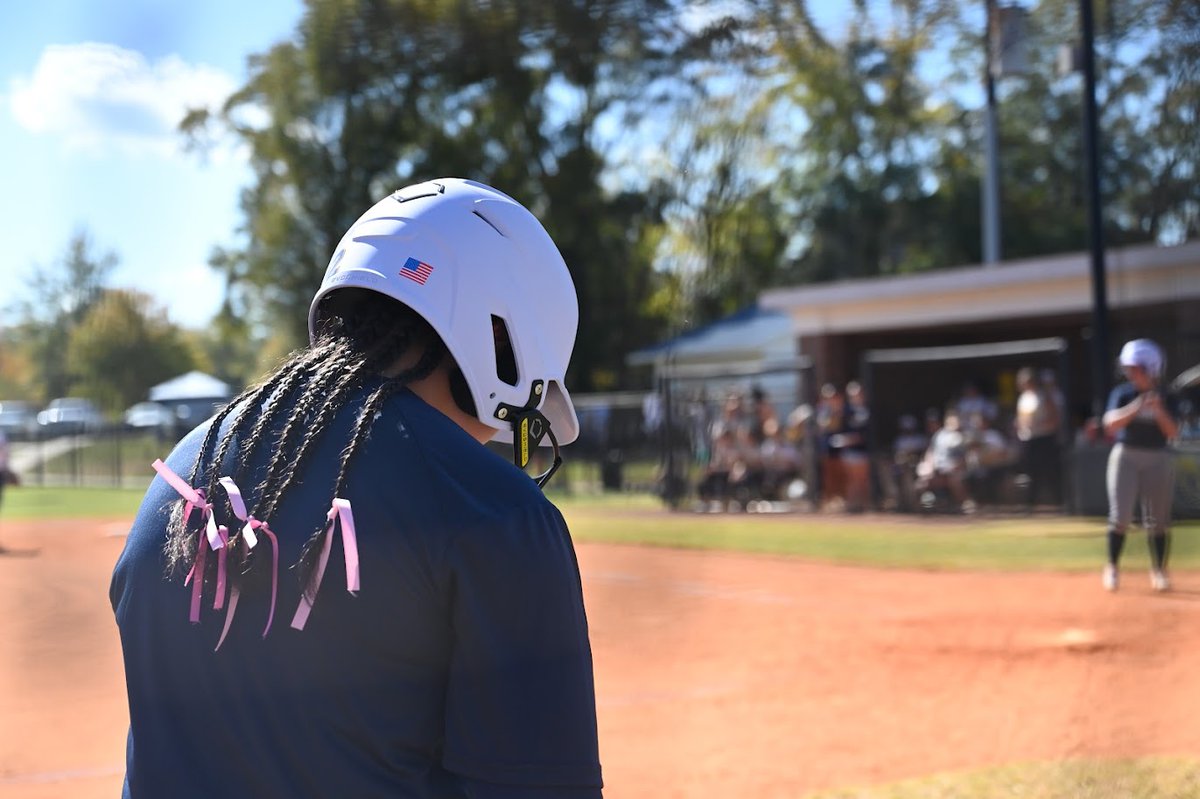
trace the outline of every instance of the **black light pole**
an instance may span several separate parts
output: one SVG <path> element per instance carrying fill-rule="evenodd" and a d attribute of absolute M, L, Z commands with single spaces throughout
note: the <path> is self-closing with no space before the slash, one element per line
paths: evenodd
<path fill-rule="evenodd" d="M 1100 186 L 1098 129 L 1094 48 L 1094 31 L 1093 0 L 1080 0 L 1082 36 L 1082 67 L 1084 75 L 1084 121 L 1086 169 L 1088 185 L 1088 220 L 1092 291 L 1092 359 L 1093 385 L 1092 408 L 1094 416 L 1099 417 L 1104 411 L 1110 386 L 1111 365 L 1109 359 L 1108 330 L 1108 311 L 1106 293 L 1106 273 L 1102 218 L 1102 202 Z"/>
<path fill-rule="evenodd" d="M 989 266 L 1000 262 L 1000 200 L 999 196 L 1000 178 L 998 162 L 998 120 L 996 90 L 997 59 L 1000 55 L 996 0 L 985 0 L 985 96 L 986 100 L 985 123 L 985 162 L 981 208 L 983 240 L 982 245 L 982 261 Z"/>

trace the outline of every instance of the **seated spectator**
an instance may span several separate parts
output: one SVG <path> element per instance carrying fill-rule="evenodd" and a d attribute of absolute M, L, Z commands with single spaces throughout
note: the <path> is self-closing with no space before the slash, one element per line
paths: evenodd
<path fill-rule="evenodd" d="M 1012 445 L 999 430 L 995 429 L 988 418 L 983 413 L 977 412 L 967 418 L 967 423 L 964 431 L 966 448 L 966 478 L 970 495 L 977 500 L 984 497 L 994 500 L 998 497 L 1000 482 L 1007 469 L 1014 461 L 1015 457 Z"/>
<path fill-rule="evenodd" d="M 820 496 L 822 505 L 829 507 L 845 506 L 845 478 L 841 455 L 844 444 L 842 437 L 845 431 L 845 398 L 833 384 L 828 383 L 822 386 L 817 411 L 817 427 L 820 443 Z"/>
<path fill-rule="evenodd" d="M 938 492 L 948 492 L 956 507 L 965 512 L 972 512 L 975 506 L 966 488 L 966 440 L 957 410 L 951 409 L 946 412 L 942 427 L 932 436 L 924 457 L 917 467 L 917 490 L 922 492 L 922 506 L 931 507 L 936 503 Z"/>
<path fill-rule="evenodd" d="M 714 437 L 709 461 L 697 489 L 700 499 L 714 507 L 724 508 L 730 496 L 730 476 L 739 459 L 735 430 L 719 421 L 714 424 Z"/>
<path fill-rule="evenodd" d="M 871 480 L 868 440 L 870 414 L 865 393 L 861 385 L 856 380 L 846 384 L 845 399 L 845 410 L 840 445 L 840 454 L 845 482 L 847 511 L 858 512 L 866 510 L 870 502 Z"/>
<path fill-rule="evenodd" d="M 763 424 L 764 439 L 760 448 L 763 476 L 760 498 L 770 501 L 779 501 L 788 498 L 788 486 L 799 477 L 801 464 L 800 451 L 780 427 L 777 419 L 771 418 Z"/>
<path fill-rule="evenodd" d="M 905 413 L 898 421 L 899 433 L 893 444 L 889 459 L 879 471 L 883 490 L 885 508 L 892 510 L 914 511 L 919 507 L 919 499 L 916 490 L 916 468 L 928 447 L 929 439 L 919 428 L 917 417 Z"/>
<path fill-rule="evenodd" d="M 759 445 L 755 443 L 751 428 L 746 425 L 735 430 L 734 443 L 733 464 L 728 473 L 728 490 L 731 509 L 745 509 L 751 501 L 756 499 L 761 495 L 764 473 L 763 462 Z"/>
<path fill-rule="evenodd" d="M 785 432 L 786 442 L 795 450 L 798 463 L 798 472 L 796 477 L 788 486 L 788 499 L 793 500 L 804 498 L 811 500 L 815 492 L 817 476 L 813 473 L 819 465 L 819 441 L 814 432 L 815 411 L 812 405 L 803 403 L 788 414 Z"/>

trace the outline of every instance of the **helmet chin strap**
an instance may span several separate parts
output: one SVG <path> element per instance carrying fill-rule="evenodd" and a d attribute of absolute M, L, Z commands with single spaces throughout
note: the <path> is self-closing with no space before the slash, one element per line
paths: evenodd
<path fill-rule="evenodd" d="M 526 468 L 532 457 L 532 453 L 540 444 L 544 438 L 549 438 L 553 451 L 553 462 L 549 469 L 542 474 L 533 478 L 539 487 L 543 488 L 563 462 L 560 452 L 559 445 L 548 420 L 536 406 L 544 390 L 544 382 L 539 380 L 533 383 L 528 401 L 524 406 L 518 407 L 502 403 L 497 406 L 495 413 L 496 417 L 512 425 L 514 464 L 522 469 Z"/>

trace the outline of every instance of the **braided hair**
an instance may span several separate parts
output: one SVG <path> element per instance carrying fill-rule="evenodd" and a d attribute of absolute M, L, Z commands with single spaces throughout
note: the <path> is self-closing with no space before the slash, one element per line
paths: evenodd
<path fill-rule="evenodd" d="M 249 466 L 264 452 L 271 452 L 263 480 L 244 496 L 250 514 L 267 522 L 291 488 L 301 479 L 303 468 L 333 418 L 368 380 L 390 371 L 405 355 L 420 352 L 415 364 L 376 387 L 363 404 L 340 459 L 337 480 L 328 493 L 330 501 L 343 492 L 348 467 L 369 435 L 373 423 L 387 399 L 411 383 L 429 376 L 447 355 L 443 342 L 421 317 L 396 301 L 372 291 L 348 288 L 330 295 L 323 304 L 323 323 L 312 347 L 292 353 L 264 379 L 233 399 L 211 422 L 191 471 L 190 484 L 204 489 L 216 512 L 232 516 L 232 508 L 218 481 L 226 473 L 243 487 Z M 195 516 L 185 524 L 181 502 L 173 508 L 164 550 L 168 574 L 178 574 L 192 566 L 203 527 Z M 239 581 L 255 572 L 254 553 L 231 542 L 228 551 L 231 580 Z M 305 544 L 298 570 L 302 585 L 307 586 L 325 524 L 323 520 Z"/>

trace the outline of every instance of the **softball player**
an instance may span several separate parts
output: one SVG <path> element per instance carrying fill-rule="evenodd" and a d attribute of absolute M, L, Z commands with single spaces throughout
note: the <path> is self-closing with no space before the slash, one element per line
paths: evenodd
<path fill-rule="evenodd" d="M 9 447 L 6 435 L 3 431 L 0 431 L 0 505 L 2 505 L 4 491 L 11 478 L 8 466 L 9 460 Z"/>
<path fill-rule="evenodd" d="M 371 208 L 350 228 L 336 250 L 310 309 L 311 344 L 186 437 L 157 471 L 115 570 L 110 592 L 124 651 L 130 715 L 124 797 L 600 797 L 601 791 L 591 654 L 576 556 L 564 519 L 539 489 L 560 462 L 557 444 L 577 437 L 578 421 L 563 381 L 578 325 L 575 286 L 556 246 L 528 210 L 495 189 L 459 179 L 442 179 L 402 189 Z M 482 444 L 493 438 L 513 443 L 515 463 L 523 467 L 542 442 L 554 447 L 554 466 L 535 481 Z"/>
<path fill-rule="evenodd" d="M 1141 496 L 1143 521 L 1152 562 L 1151 585 L 1156 592 L 1170 589 L 1166 569 L 1169 547 L 1169 528 L 1174 476 L 1169 442 L 1177 435 L 1178 406 L 1175 396 L 1160 394 L 1159 387 L 1164 365 L 1163 353 L 1155 343 L 1147 339 L 1135 339 L 1124 344 L 1118 360 L 1127 381 L 1111 391 L 1103 423 L 1106 431 L 1115 437 L 1116 443 L 1109 456 L 1106 479 L 1109 502 L 1109 524 L 1107 533 L 1108 561 L 1103 573 L 1103 586 L 1110 591 L 1116 591 L 1119 581 L 1118 568 L 1127 530 L 1132 520 L 1135 499 Z"/>

